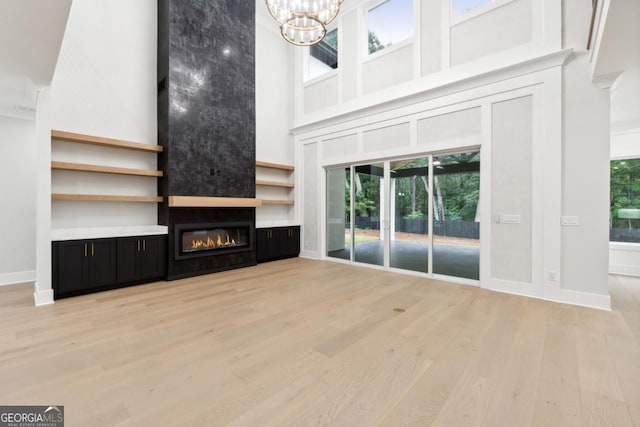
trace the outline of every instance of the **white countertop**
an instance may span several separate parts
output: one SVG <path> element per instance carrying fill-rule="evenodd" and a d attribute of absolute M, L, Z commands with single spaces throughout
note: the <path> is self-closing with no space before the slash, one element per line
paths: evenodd
<path fill-rule="evenodd" d="M 52 229 L 51 237 L 51 241 L 102 238 L 135 236 L 152 235 L 162 235 L 168 233 L 168 227 L 160 225 L 144 225 L 140 226 L 126 226 L 106 227 L 82 228 Z"/>
<path fill-rule="evenodd" d="M 293 223 L 289 221 L 258 221 L 260 220 L 256 221 L 256 228 L 264 228 L 281 227 L 298 226 L 301 224 L 297 223 Z"/>

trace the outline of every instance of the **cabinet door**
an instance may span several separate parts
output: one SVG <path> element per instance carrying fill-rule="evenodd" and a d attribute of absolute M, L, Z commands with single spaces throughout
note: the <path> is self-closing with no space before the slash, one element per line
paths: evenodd
<path fill-rule="evenodd" d="M 287 248 L 286 255 L 290 257 L 296 257 L 299 255 L 300 247 L 300 226 L 293 226 L 289 227 L 287 244 Z"/>
<path fill-rule="evenodd" d="M 141 242 L 141 252 L 139 252 L 139 279 L 141 280 L 156 279 L 166 276 L 166 238 L 163 236 L 147 236 L 140 238 Z"/>
<path fill-rule="evenodd" d="M 270 248 L 270 241 L 271 229 L 256 229 L 256 256 L 258 263 L 269 259 L 271 251 Z"/>
<path fill-rule="evenodd" d="M 88 284 L 90 288 L 109 286 L 116 283 L 116 239 L 99 239 L 87 241 L 89 248 L 89 280 Z"/>
<path fill-rule="evenodd" d="M 274 239 L 273 243 L 274 251 L 274 258 L 278 259 L 286 257 L 286 253 L 288 244 L 288 227 L 279 227 L 273 229 L 273 233 Z"/>
<path fill-rule="evenodd" d="M 88 257 L 89 253 L 86 241 L 64 241 L 57 244 L 58 249 L 57 282 L 57 295 L 63 295 L 70 292 L 80 291 L 88 288 L 88 280 L 87 273 Z"/>
<path fill-rule="evenodd" d="M 136 281 L 138 279 L 137 266 L 138 262 L 137 261 L 139 250 L 141 247 L 141 239 L 136 237 L 129 238 L 117 238 L 117 283 L 120 284 L 132 282 Z"/>

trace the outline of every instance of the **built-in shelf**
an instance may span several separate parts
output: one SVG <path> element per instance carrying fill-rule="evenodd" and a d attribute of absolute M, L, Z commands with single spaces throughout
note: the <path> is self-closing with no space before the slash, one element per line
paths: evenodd
<path fill-rule="evenodd" d="M 293 188 L 294 184 L 290 182 L 280 182 L 274 181 L 256 180 L 256 185 L 269 186 L 281 187 L 288 188 Z"/>
<path fill-rule="evenodd" d="M 217 197 L 177 196 L 168 196 L 168 206 L 171 207 L 261 207 L 264 200 L 252 198 Z"/>
<path fill-rule="evenodd" d="M 76 171 L 93 172 L 113 174 L 154 177 L 162 177 L 164 172 L 157 170 L 135 169 L 106 166 L 65 162 L 51 161 L 51 169 L 61 170 Z"/>
<path fill-rule="evenodd" d="M 51 138 L 57 140 L 93 145 L 113 148 L 117 148 L 158 153 L 163 151 L 163 147 L 158 145 L 145 144 L 108 138 L 87 135 L 68 132 L 57 130 L 51 130 Z"/>
<path fill-rule="evenodd" d="M 274 169 L 287 172 L 287 176 L 294 171 L 294 166 L 290 165 L 275 163 L 260 161 L 256 161 L 256 167 L 261 168 Z M 288 181 L 273 181 L 256 179 L 256 185 L 259 186 L 278 187 L 289 190 L 294 189 L 294 183 Z M 286 199 L 262 199 L 262 205 L 294 205 L 294 200 Z"/>
<path fill-rule="evenodd" d="M 163 146 L 146 144 L 74 133 L 57 130 L 51 130 L 51 139 L 69 142 L 99 146 L 107 148 L 133 150 L 149 153 L 155 155 L 163 151 Z M 138 176 L 158 178 L 163 176 L 163 171 L 148 169 L 138 169 L 60 161 L 51 161 L 51 170 L 60 170 Z M 159 203 L 163 201 L 163 197 L 157 196 L 110 195 L 94 194 L 79 194 L 53 193 L 50 199 L 58 201 L 105 202 L 128 202 L 151 203 Z"/>
<path fill-rule="evenodd" d="M 51 195 L 52 200 L 75 201 L 94 201 L 117 202 L 140 202 L 155 203 L 162 202 L 164 198 L 157 196 L 137 196 L 115 195 L 105 195 L 83 194 L 67 194 L 55 193 Z"/>
<path fill-rule="evenodd" d="M 262 199 L 262 204 L 265 205 L 294 205 L 294 200 L 285 199 L 285 200 L 266 199 Z"/>
<path fill-rule="evenodd" d="M 283 170 L 288 171 L 292 171 L 294 170 L 294 166 L 290 165 L 281 164 L 266 162 L 260 161 L 256 161 L 256 166 L 259 167 L 275 169 Z"/>

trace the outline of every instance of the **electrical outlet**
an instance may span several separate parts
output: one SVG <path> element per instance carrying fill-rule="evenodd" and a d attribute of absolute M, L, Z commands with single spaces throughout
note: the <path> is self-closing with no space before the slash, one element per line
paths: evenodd
<path fill-rule="evenodd" d="M 549 271 L 547 274 L 547 280 L 550 282 L 556 282 L 557 280 L 557 272 L 553 271 Z"/>

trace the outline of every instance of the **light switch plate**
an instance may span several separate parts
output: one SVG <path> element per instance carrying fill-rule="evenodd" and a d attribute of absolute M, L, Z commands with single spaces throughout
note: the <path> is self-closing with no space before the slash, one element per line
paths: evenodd
<path fill-rule="evenodd" d="M 579 224 L 579 217 L 577 216 L 562 216 L 561 221 L 561 225 L 564 226 L 578 226 Z"/>
<path fill-rule="evenodd" d="M 501 222 L 504 224 L 520 224 L 521 222 L 521 215 L 507 214 L 504 215 L 502 215 Z"/>

